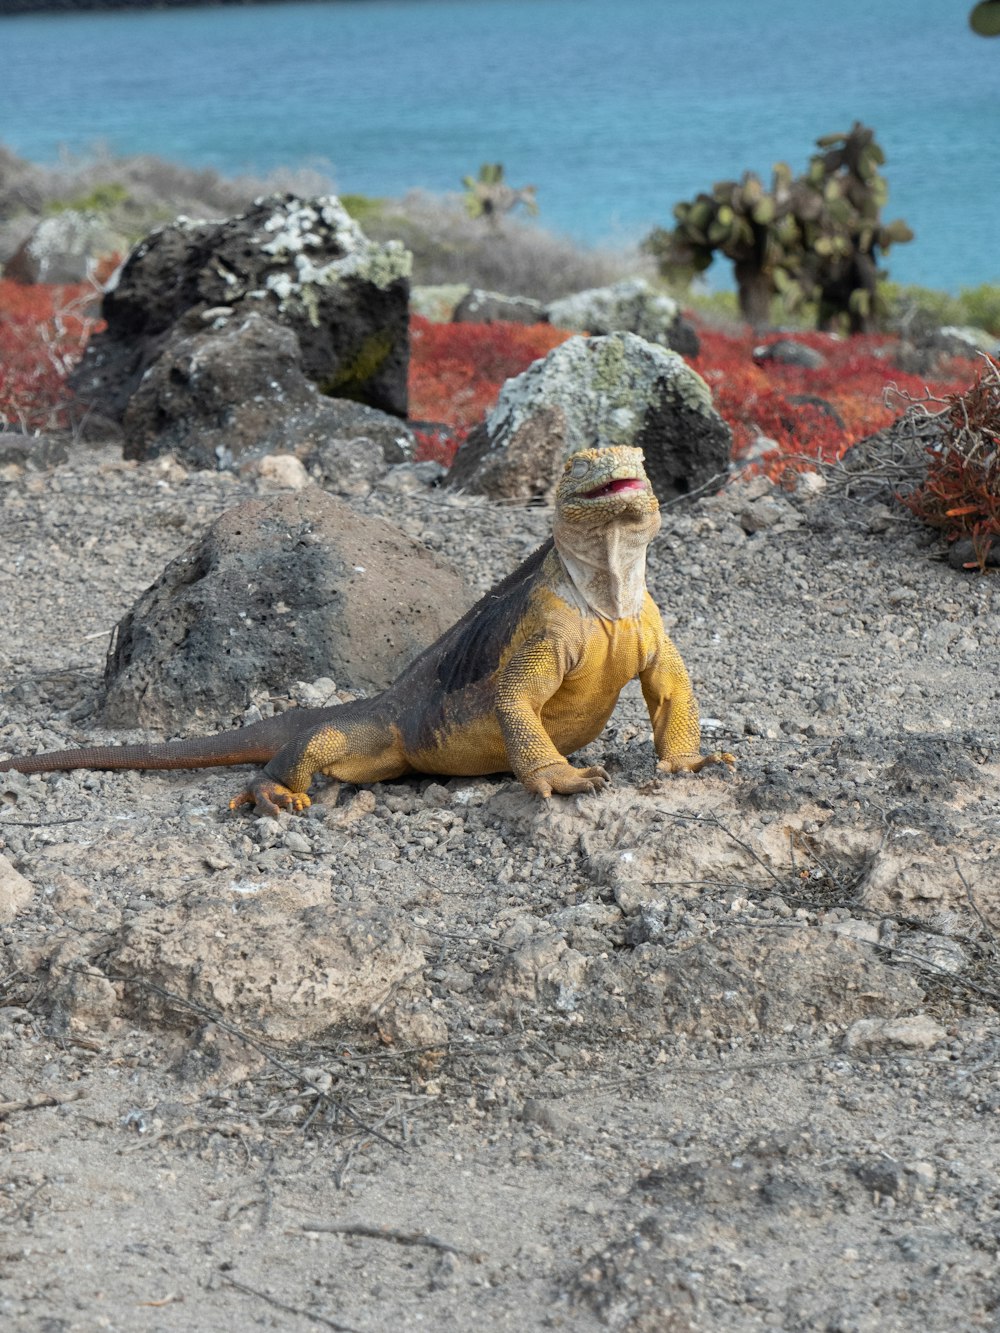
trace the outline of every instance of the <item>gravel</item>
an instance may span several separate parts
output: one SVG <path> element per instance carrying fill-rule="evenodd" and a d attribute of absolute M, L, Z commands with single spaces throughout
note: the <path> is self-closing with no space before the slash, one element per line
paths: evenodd
<path fill-rule="evenodd" d="M 694 679 L 711 744 L 736 753 L 738 771 L 656 779 L 641 694 L 629 686 L 605 733 L 583 756 L 613 773 L 606 794 L 538 803 L 506 776 L 322 789 L 307 817 L 260 821 L 225 810 L 237 777 L 221 772 L 0 776 L 0 907 L 0 1148 L 0 1317 L 8 1328 L 242 1330 L 249 1325 L 364 1329 L 893 1330 L 993 1327 L 1000 1297 L 992 1117 L 999 1110 L 998 622 L 995 578 L 951 570 L 937 541 L 880 491 L 865 500 L 813 482 L 792 493 L 753 480 L 669 511 L 649 560 L 649 584 Z M 112 447 L 77 447 L 46 472 L 4 465 L 0 753 L 100 739 L 94 713 L 108 634 L 140 592 L 229 505 L 278 492 L 275 479 L 123 462 Z M 410 469 L 402 487 L 391 472 L 351 506 L 388 519 L 450 560 L 479 594 L 546 536 L 550 514 L 433 489 Z M 330 695 L 326 678 L 255 702 L 262 711 Z"/>

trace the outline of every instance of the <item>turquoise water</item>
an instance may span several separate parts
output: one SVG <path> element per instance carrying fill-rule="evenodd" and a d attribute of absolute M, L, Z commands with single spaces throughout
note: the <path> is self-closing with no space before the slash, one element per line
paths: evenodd
<path fill-rule="evenodd" d="M 409 0 L 337 0 L 327 3 L 0 18 L 0 142 L 41 162 L 103 142 L 121 153 L 145 152 L 230 173 L 317 164 L 330 171 L 340 191 L 395 195 L 412 187 L 451 191 L 483 161 L 503 161 L 511 183 L 537 185 L 541 225 L 591 243 L 631 241 L 669 219 L 673 203 L 749 167 L 765 175 L 778 158 L 801 170 L 818 135 L 847 129 L 855 118 L 874 126 L 887 153 L 891 197 L 884 215 L 905 217 L 918 237 L 888 256 L 893 278 L 951 289 L 1000 278 L 1000 42 L 975 38 L 966 27 L 967 0 L 837 0 L 836 5 L 791 0 Z"/>

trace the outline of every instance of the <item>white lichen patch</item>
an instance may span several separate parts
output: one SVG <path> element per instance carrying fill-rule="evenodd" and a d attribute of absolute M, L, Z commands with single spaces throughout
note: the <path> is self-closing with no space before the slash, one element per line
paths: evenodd
<path fill-rule="evenodd" d="M 288 272 L 276 272 L 268 275 L 265 281 L 266 289 L 274 294 L 281 303 L 288 299 L 298 290 L 298 286 Z"/>
<path fill-rule="evenodd" d="M 266 287 L 282 303 L 299 302 L 308 310 L 316 304 L 309 299 L 309 288 L 333 286 L 348 278 L 358 278 L 384 289 L 398 279 L 409 277 L 413 258 L 399 241 L 390 241 L 383 245 L 369 241 L 335 196 L 330 195 L 308 202 L 292 198 L 273 202 L 273 210 L 255 239 L 262 251 L 286 267 L 267 276 Z"/>

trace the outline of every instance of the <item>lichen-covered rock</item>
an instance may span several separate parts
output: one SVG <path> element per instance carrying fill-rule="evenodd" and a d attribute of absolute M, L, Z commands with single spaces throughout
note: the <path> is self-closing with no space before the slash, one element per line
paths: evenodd
<path fill-rule="evenodd" d="M 452 321 L 454 311 L 462 300 L 470 291 L 468 284 L 460 283 L 413 285 L 410 291 L 410 312 L 437 323 L 447 323 Z"/>
<path fill-rule="evenodd" d="M 530 325 L 549 322 L 544 305 L 540 302 L 531 298 L 505 295 L 473 288 L 458 302 L 451 319 L 455 322 L 489 323 L 500 321 Z"/>
<path fill-rule="evenodd" d="M 83 283 L 93 276 L 100 259 L 123 254 L 128 250 L 128 242 L 99 215 L 68 209 L 40 220 L 4 266 L 4 277 L 22 283 Z"/>
<path fill-rule="evenodd" d="M 304 489 L 245 503 L 224 513 L 192 548 L 172 562 L 117 626 L 105 673 L 104 720 L 116 725 L 168 725 L 176 731 L 198 718 L 224 719 L 246 708 L 256 690 L 285 688 L 291 682 L 329 676 L 346 685 L 374 692 L 387 686 L 408 662 L 461 616 L 472 600 L 455 572 L 423 547 L 381 519 L 361 517 L 314 485 Z"/>
<path fill-rule="evenodd" d="M 524 500 L 549 499 L 558 475 L 558 459 L 578 449 L 628 444 L 644 449 L 648 474 L 660 502 L 695 492 L 725 474 L 731 451 L 731 431 L 714 408 L 709 387 L 677 354 L 629 333 L 616 333 L 607 336 L 569 339 L 504 386 L 493 410 L 460 448 L 448 477 L 448 484 L 493 497 Z"/>
<path fill-rule="evenodd" d="M 188 332 L 186 319 L 179 322 L 133 394 L 124 412 L 125 457 L 145 460 L 170 451 L 189 467 L 212 468 L 228 466 L 245 457 L 281 452 L 305 459 L 330 440 L 366 436 L 372 450 L 390 462 L 404 461 L 412 455 L 414 436 L 400 419 L 361 404 L 325 397 L 304 374 L 301 344 L 293 331 L 255 311 L 216 315 L 211 329 Z"/>
<path fill-rule="evenodd" d="M 293 196 L 274 196 L 259 200 L 243 215 L 218 222 L 196 222 L 183 218 L 150 234 L 131 252 L 114 289 L 105 295 L 102 310 L 108 327 L 92 339 L 71 383 L 81 403 L 119 421 L 146 370 L 154 363 L 182 318 L 189 333 L 201 322 L 214 329 L 213 313 L 255 311 L 290 329 L 300 341 L 304 372 L 324 394 L 353 399 L 405 417 L 408 355 L 408 280 L 411 256 L 399 242 L 371 243 L 333 195 L 305 201 Z"/>
<path fill-rule="evenodd" d="M 589 289 L 550 303 L 545 311 L 548 322 L 559 328 L 599 335 L 617 332 L 631 332 L 653 343 L 670 348 L 685 355 L 697 355 L 700 345 L 695 328 L 683 317 L 678 303 L 663 293 L 655 291 L 643 278 L 624 280 L 606 287 Z"/>

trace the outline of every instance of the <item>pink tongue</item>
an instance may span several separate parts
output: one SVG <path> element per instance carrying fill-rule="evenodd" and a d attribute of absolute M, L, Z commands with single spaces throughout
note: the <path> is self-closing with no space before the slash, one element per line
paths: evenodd
<path fill-rule="evenodd" d="M 642 482 L 635 478 L 623 478 L 614 480 L 606 485 L 588 493 L 588 498 L 593 498 L 603 495 L 613 494 L 635 489 L 642 489 Z"/>

